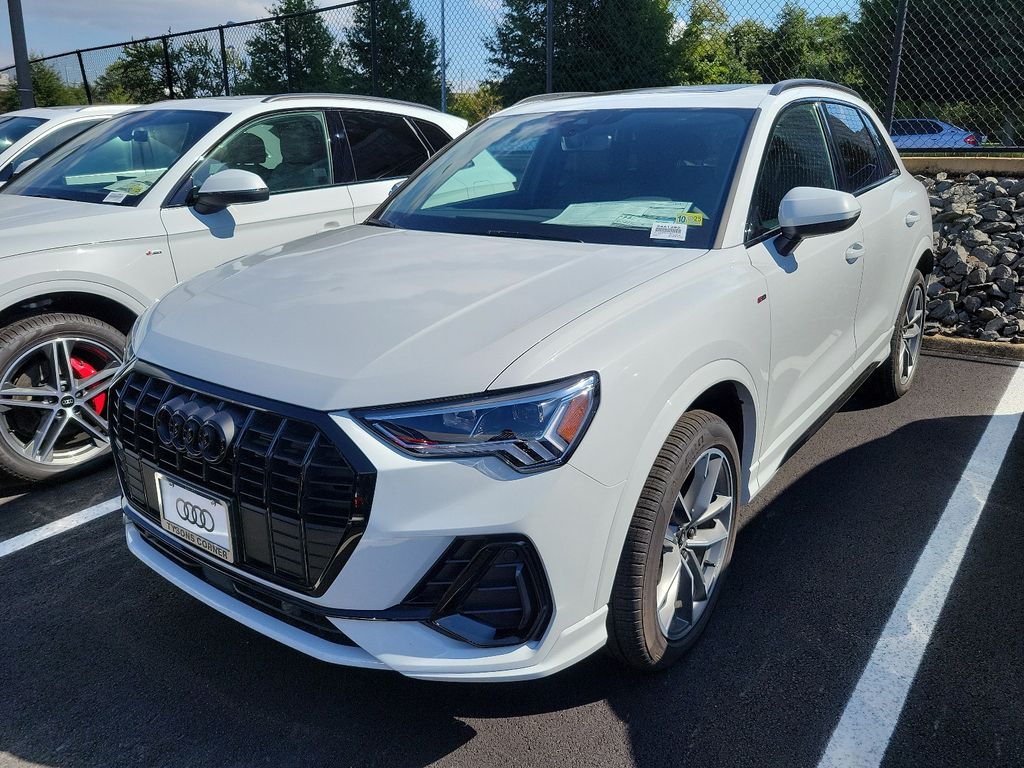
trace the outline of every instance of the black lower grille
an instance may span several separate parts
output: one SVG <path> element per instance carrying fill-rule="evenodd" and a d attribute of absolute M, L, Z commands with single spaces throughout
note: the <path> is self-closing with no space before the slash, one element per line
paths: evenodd
<path fill-rule="evenodd" d="M 138 364 L 117 380 L 111 390 L 110 425 L 116 464 L 124 492 L 133 505 L 156 522 L 160 522 L 155 475 L 157 471 L 229 503 L 237 564 L 269 580 L 303 591 L 321 594 L 351 552 L 366 527 L 375 477 L 372 466 L 327 415 L 249 396 Z M 165 443 L 158 433 L 158 410 L 172 402 L 188 409 L 227 414 L 236 428 L 224 459 L 215 462 Z"/>
<path fill-rule="evenodd" d="M 168 544 L 155 535 L 137 525 L 136 529 L 147 543 L 200 579 L 231 596 L 283 622 L 326 640 L 343 645 L 355 645 L 352 641 L 322 614 L 311 608 L 283 598 L 277 595 L 244 582 L 225 572 L 214 569 L 183 549 Z"/>

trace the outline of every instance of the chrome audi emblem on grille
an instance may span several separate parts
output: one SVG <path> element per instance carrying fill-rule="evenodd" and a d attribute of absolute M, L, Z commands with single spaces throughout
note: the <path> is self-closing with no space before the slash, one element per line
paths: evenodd
<path fill-rule="evenodd" d="M 215 526 L 212 514 L 207 510 L 195 504 L 179 498 L 176 503 L 176 510 L 179 517 L 184 521 L 197 526 L 209 532 L 213 532 Z"/>
<path fill-rule="evenodd" d="M 213 405 L 179 396 L 162 405 L 156 415 L 156 426 L 157 436 L 162 445 L 214 464 L 223 460 L 227 455 L 236 431 L 235 421 L 230 412 L 218 409 Z"/>

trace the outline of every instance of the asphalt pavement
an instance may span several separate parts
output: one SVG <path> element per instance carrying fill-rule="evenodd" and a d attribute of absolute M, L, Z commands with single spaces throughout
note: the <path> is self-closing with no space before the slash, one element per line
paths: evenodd
<path fill-rule="evenodd" d="M 877 408 L 856 397 L 795 455 L 758 499 L 744 509 L 729 578 L 705 636 L 680 664 L 656 677 L 630 673 L 601 653 L 551 678 L 527 683 L 466 685 L 412 681 L 395 674 L 331 667 L 259 636 L 176 590 L 135 560 L 126 550 L 120 515 L 113 513 L 0 557 L 0 766 L 314 766 L 529 765 L 816 766 L 933 531 L 1017 367 L 925 356 L 912 394 L 892 405 Z M 881 763 L 886 766 L 1024 765 L 1024 432 L 1018 431 L 997 475 L 929 641 Z M 87 477 L 45 488 L 0 490 L 0 544 L 116 496 L 116 482 L 109 468 Z"/>

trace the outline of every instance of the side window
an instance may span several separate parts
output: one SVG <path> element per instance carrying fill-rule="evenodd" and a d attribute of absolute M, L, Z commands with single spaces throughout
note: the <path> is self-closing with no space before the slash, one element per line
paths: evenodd
<path fill-rule="evenodd" d="M 793 187 L 806 186 L 836 189 L 836 181 L 824 131 L 815 104 L 803 103 L 787 108 L 779 118 L 768 141 L 757 183 L 754 190 L 747 238 L 757 237 L 778 227 L 778 211 L 782 199 Z"/>
<path fill-rule="evenodd" d="M 843 191 L 855 193 L 886 177 L 889 171 L 883 168 L 875 143 L 859 111 L 852 106 L 829 102 L 824 105 L 827 122 L 835 145 L 838 152 L 840 164 L 845 171 L 846 182 Z"/>
<path fill-rule="evenodd" d="M 925 122 L 926 130 L 922 132 L 924 133 L 932 135 L 937 135 L 943 133 L 944 129 L 943 125 L 937 122 L 933 121 L 929 121 Z"/>
<path fill-rule="evenodd" d="M 428 121 L 419 119 L 414 119 L 415 124 L 424 137 L 434 153 L 438 151 L 452 140 L 451 136 L 438 126 Z"/>
<path fill-rule="evenodd" d="M 330 149 L 324 116 L 320 111 L 287 113 L 269 116 L 248 124 L 229 136 L 212 151 L 205 162 L 192 174 L 193 185 L 198 187 L 210 176 L 222 170 L 235 169 L 256 173 L 263 179 L 272 194 L 327 186 L 334 183 Z"/>
<path fill-rule="evenodd" d="M 356 178 L 361 181 L 406 177 L 428 158 L 427 150 L 406 120 L 401 115 L 360 111 L 342 111 L 342 117 L 353 160 Z"/>
<path fill-rule="evenodd" d="M 898 171 L 898 167 L 874 120 L 862 111 L 859 112 L 865 125 L 875 144 L 880 163 L 882 177 L 886 177 L 894 174 Z"/>

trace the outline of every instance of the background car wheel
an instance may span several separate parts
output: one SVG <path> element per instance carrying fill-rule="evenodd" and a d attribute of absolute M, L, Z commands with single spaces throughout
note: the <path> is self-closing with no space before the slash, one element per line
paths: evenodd
<path fill-rule="evenodd" d="M 72 314 L 47 314 L 20 320 L 0 330 L 0 473 L 20 481 L 38 481 L 90 468 L 109 454 L 107 428 L 107 388 L 123 357 L 125 338 L 116 328 L 90 317 Z"/>
<path fill-rule="evenodd" d="M 672 664 L 691 647 L 705 627 L 720 592 L 735 541 L 739 480 L 739 455 L 733 433 L 722 419 L 706 411 L 693 411 L 684 415 L 673 429 L 655 461 L 634 512 L 614 582 L 609 613 L 609 650 L 625 664 L 644 671 L 658 670 Z"/>
<path fill-rule="evenodd" d="M 901 304 L 891 341 L 890 355 L 874 374 L 872 384 L 877 401 L 884 403 L 892 402 L 904 396 L 910 389 L 917 370 L 923 338 L 926 296 L 925 279 L 921 272 L 915 270 Z"/>

